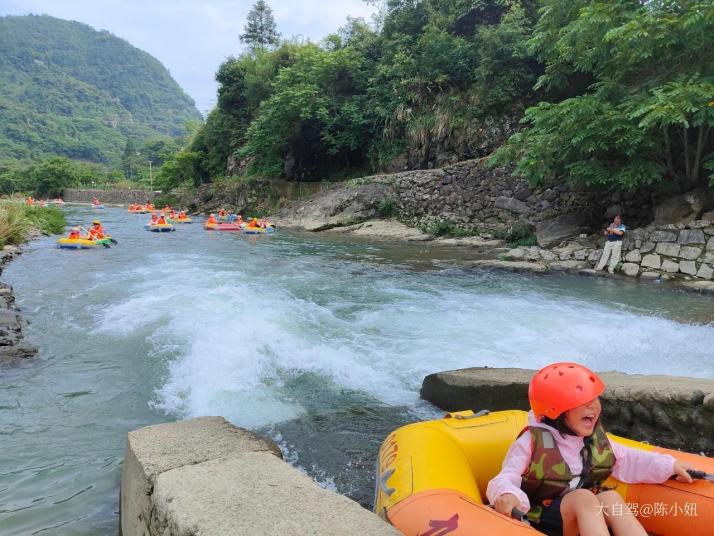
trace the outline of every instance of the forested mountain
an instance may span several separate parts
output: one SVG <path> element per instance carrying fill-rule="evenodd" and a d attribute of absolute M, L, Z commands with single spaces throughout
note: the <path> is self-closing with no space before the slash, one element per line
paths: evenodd
<path fill-rule="evenodd" d="M 187 121 L 200 121 L 201 117 L 191 98 L 186 95 L 159 61 L 121 39 L 105 31 L 97 31 L 87 25 L 46 16 L 0 16 L 0 160 L 27 160 L 49 155 L 62 155 L 74 159 L 117 165 L 122 159 L 129 139 L 137 145 L 160 136 L 179 136 L 184 134 Z"/>

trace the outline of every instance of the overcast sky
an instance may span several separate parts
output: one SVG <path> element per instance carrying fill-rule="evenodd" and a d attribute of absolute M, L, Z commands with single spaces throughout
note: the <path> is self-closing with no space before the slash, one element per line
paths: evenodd
<path fill-rule="evenodd" d="M 215 106 L 217 85 L 213 77 L 221 62 L 231 55 L 238 55 L 244 48 L 238 37 L 243 31 L 247 15 L 255 0 L 0 0 L 0 15 L 46 14 L 59 18 L 82 22 L 100 30 L 107 30 L 154 56 L 168 68 L 174 78 L 195 101 L 198 109 L 204 114 Z M 376 9 L 362 0 L 267 0 L 274 14 L 278 30 L 283 37 L 300 36 L 318 41 L 344 24 L 348 15 L 369 20 Z"/>

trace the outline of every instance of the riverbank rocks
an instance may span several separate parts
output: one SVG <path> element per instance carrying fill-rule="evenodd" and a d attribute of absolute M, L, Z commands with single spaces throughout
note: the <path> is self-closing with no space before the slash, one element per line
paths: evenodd
<path fill-rule="evenodd" d="M 0 368 L 17 366 L 38 353 L 38 349 L 24 341 L 23 328 L 27 325 L 18 312 L 12 287 L 0 281 Z M 0 274 L 5 265 L 21 253 L 21 249 L 12 245 L 6 245 L 0 253 Z"/>
<path fill-rule="evenodd" d="M 122 474 L 120 514 L 120 536 L 219 536 L 245 534 L 284 536 L 314 534 L 374 535 L 397 536 L 398 532 L 375 515 L 347 498 L 322 488 L 281 459 L 280 451 L 272 441 L 230 424 L 221 417 L 203 417 L 190 420 L 146 427 L 129 433 Z"/>
<path fill-rule="evenodd" d="M 608 431 L 639 441 L 646 441 L 665 447 L 714 454 L 714 380 L 656 375 L 632 375 L 616 372 L 601 372 L 601 376 L 607 387 L 601 399 L 603 404 L 603 421 Z M 420 397 L 447 411 L 457 411 L 467 409 L 482 410 L 528 409 L 528 384 L 536 370 L 508 368 L 471 368 L 431 374 L 424 379 Z"/>

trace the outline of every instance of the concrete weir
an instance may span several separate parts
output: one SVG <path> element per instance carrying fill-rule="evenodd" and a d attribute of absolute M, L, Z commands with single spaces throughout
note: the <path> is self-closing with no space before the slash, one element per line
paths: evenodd
<path fill-rule="evenodd" d="M 616 372 L 599 373 L 606 385 L 606 390 L 601 398 L 603 406 L 603 421 L 607 430 L 618 435 L 664 447 L 714 454 L 714 380 L 656 375 L 632 375 Z M 529 409 L 528 384 L 536 370 L 508 368 L 483 368 L 479 367 L 435 373 L 424 378 L 420 397 L 450 412 L 467 409 L 480 410 Z"/>
<path fill-rule="evenodd" d="M 395 529 L 348 498 L 321 488 L 312 480 L 282 460 L 281 454 L 274 442 L 231 424 L 221 417 L 203 417 L 189 420 L 146 427 L 129 433 L 122 474 L 119 534 L 125 536 L 215 536 L 259 534 L 276 536 L 322 534 L 361 535 L 399 535 Z"/>

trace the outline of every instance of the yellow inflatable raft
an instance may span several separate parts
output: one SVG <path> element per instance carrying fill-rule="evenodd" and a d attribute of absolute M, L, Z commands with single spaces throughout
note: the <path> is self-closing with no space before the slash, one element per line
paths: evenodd
<path fill-rule="evenodd" d="M 170 232 L 175 231 L 175 227 L 168 223 L 161 224 L 157 223 L 149 223 L 145 225 L 145 229 L 152 232 Z"/>
<path fill-rule="evenodd" d="M 512 410 L 479 415 L 469 411 L 449 413 L 444 419 L 412 424 L 399 428 L 387 437 L 379 452 L 375 505 L 375 511 L 407 536 L 537 535 L 541 533 L 524 523 L 499 514 L 484 504 L 487 483 L 500 471 L 503 459 L 509 447 L 527 423 L 527 412 Z M 661 484 L 625 484 L 611 478 L 604 485 L 615 488 L 631 507 L 648 533 L 659 536 L 712 534 L 714 523 L 714 482 L 699 479 L 690 485 L 671 480 Z M 714 458 L 659 448 L 609 434 L 610 439 L 631 447 L 667 453 L 694 469 L 714 473 Z"/>
<path fill-rule="evenodd" d="M 110 237 L 105 237 L 104 239 L 96 240 L 82 238 L 78 239 L 64 237 L 57 240 L 57 247 L 60 249 L 90 249 L 100 247 L 110 248 L 111 241 Z"/>

